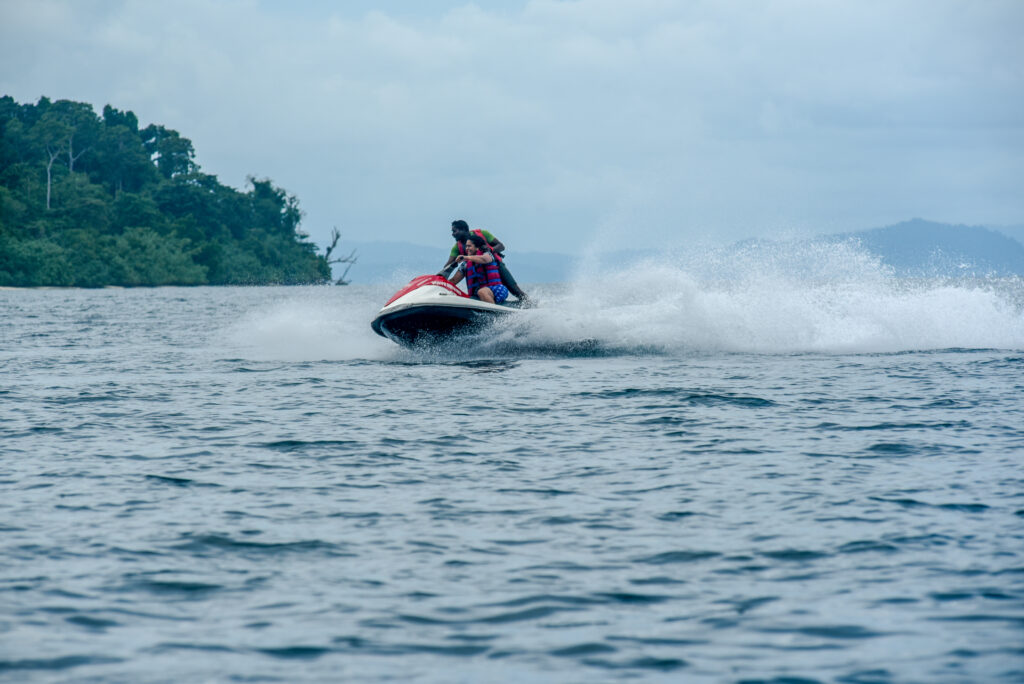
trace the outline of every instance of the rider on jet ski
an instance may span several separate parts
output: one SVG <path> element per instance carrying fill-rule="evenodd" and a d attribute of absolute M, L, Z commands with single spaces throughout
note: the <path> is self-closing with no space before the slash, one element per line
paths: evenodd
<path fill-rule="evenodd" d="M 479 236 L 484 242 L 484 252 L 490 253 L 496 262 L 502 284 L 524 304 L 528 304 L 529 299 L 516 282 L 504 263 L 503 254 L 505 247 L 503 243 L 488 231 L 479 229 L 471 231 L 467 222 L 460 219 L 452 222 L 451 227 L 452 236 L 456 242 L 451 251 L 448 259 L 438 275 L 444 276 L 460 255 L 464 255 L 466 242 L 473 235 Z M 455 282 L 461 281 L 461 276 L 456 276 Z"/>
<path fill-rule="evenodd" d="M 461 254 L 456 257 L 456 262 L 460 264 L 460 268 L 455 276 L 449 281 L 456 285 L 465 276 L 467 280 L 467 288 L 470 295 L 488 303 L 501 304 L 508 298 L 509 290 L 502 284 L 496 258 L 488 251 L 488 244 L 482 236 L 476 235 L 470 235 L 464 246 L 466 254 Z"/>

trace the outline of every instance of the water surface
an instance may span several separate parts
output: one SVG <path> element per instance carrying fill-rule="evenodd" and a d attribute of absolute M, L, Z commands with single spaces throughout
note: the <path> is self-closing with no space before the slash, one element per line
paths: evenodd
<path fill-rule="evenodd" d="M 366 681 L 1014 682 L 1024 680 L 1024 324 L 1019 283 L 927 284 L 877 280 L 764 286 L 700 285 L 679 274 L 669 296 L 638 298 L 634 275 L 609 289 L 536 288 L 543 307 L 470 344 L 412 354 L 372 335 L 368 323 L 389 287 L 0 291 L 0 452 L 0 679 L 25 682 Z"/>

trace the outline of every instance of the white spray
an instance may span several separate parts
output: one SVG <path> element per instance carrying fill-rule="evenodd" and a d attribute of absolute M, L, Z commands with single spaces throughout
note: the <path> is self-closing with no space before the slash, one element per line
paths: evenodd
<path fill-rule="evenodd" d="M 352 286 L 344 288 L 299 288 L 269 304 L 254 308 L 230 326 L 228 340 L 234 352 L 248 359 L 301 361 L 367 359 L 388 361 L 446 357 L 578 353 L 621 354 L 645 353 L 672 354 L 730 352 L 775 353 L 871 353 L 963 348 L 1024 349 L 1024 283 L 1019 279 L 985 279 L 955 280 L 899 278 L 855 243 L 751 243 L 739 249 L 701 248 L 607 268 L 594 257 L 581 264 L 569 284 L 527 287 L 541 304 L 478 336 L 417 356 L 373 334 L 368 323 L 404 277 L 387 286 Z"/>

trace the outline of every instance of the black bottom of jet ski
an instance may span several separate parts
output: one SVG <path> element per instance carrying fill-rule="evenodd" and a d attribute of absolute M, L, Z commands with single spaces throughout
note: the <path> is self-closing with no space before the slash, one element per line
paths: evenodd
<path fill-rule="evenodd" d="M 405 310 L 392 312 L 373 321 L 373 329 L 379 334 L 401 344 L 410 345 L 434 342 L 446 337 L 469 332 L 482 327 L 502 314 L 501 312 L 483 312 L 466 308 L 457 308 L 445 306 L 418 306 Z"/>
<path fill-rule="evenodd" d="M 470 297 L 444 278 L 432 274 L 415 278 L 388 301 L 370 325 L 376 333 L 400 344 L 414 346 L 434 343 L 451 336 L 471 332 L 498 318 L 501 318 L 528 304 L 515 300 L 501 304 L 488 303 Z"/>

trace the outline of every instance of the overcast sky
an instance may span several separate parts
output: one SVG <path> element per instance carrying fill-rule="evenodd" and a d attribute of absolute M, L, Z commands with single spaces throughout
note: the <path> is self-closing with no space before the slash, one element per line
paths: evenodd
<path fill-rule="evenodd" d="M 973 225 L 1024 223 L 1024 3 L 1019 0 L 742 1 L 602 0 L 273 2 L 269 0 L 0 0 L 0 93 L 31 103 L 41 95 L 133 110 L 145 124 L 160 123 L 193 140 L 203 170 L 240 189 L 247 175 L 268 177 L 301 200 L 305 230 L 321 245 L 335 224 L 351 240 L 384 239 L 444 245 L 453 217 L 491 229 L 512 248 L 568 252 L 591 240 L 610 245 L 732 241 L 741 237 L 825 233 L 876 227 L 915 217 Z"/>

